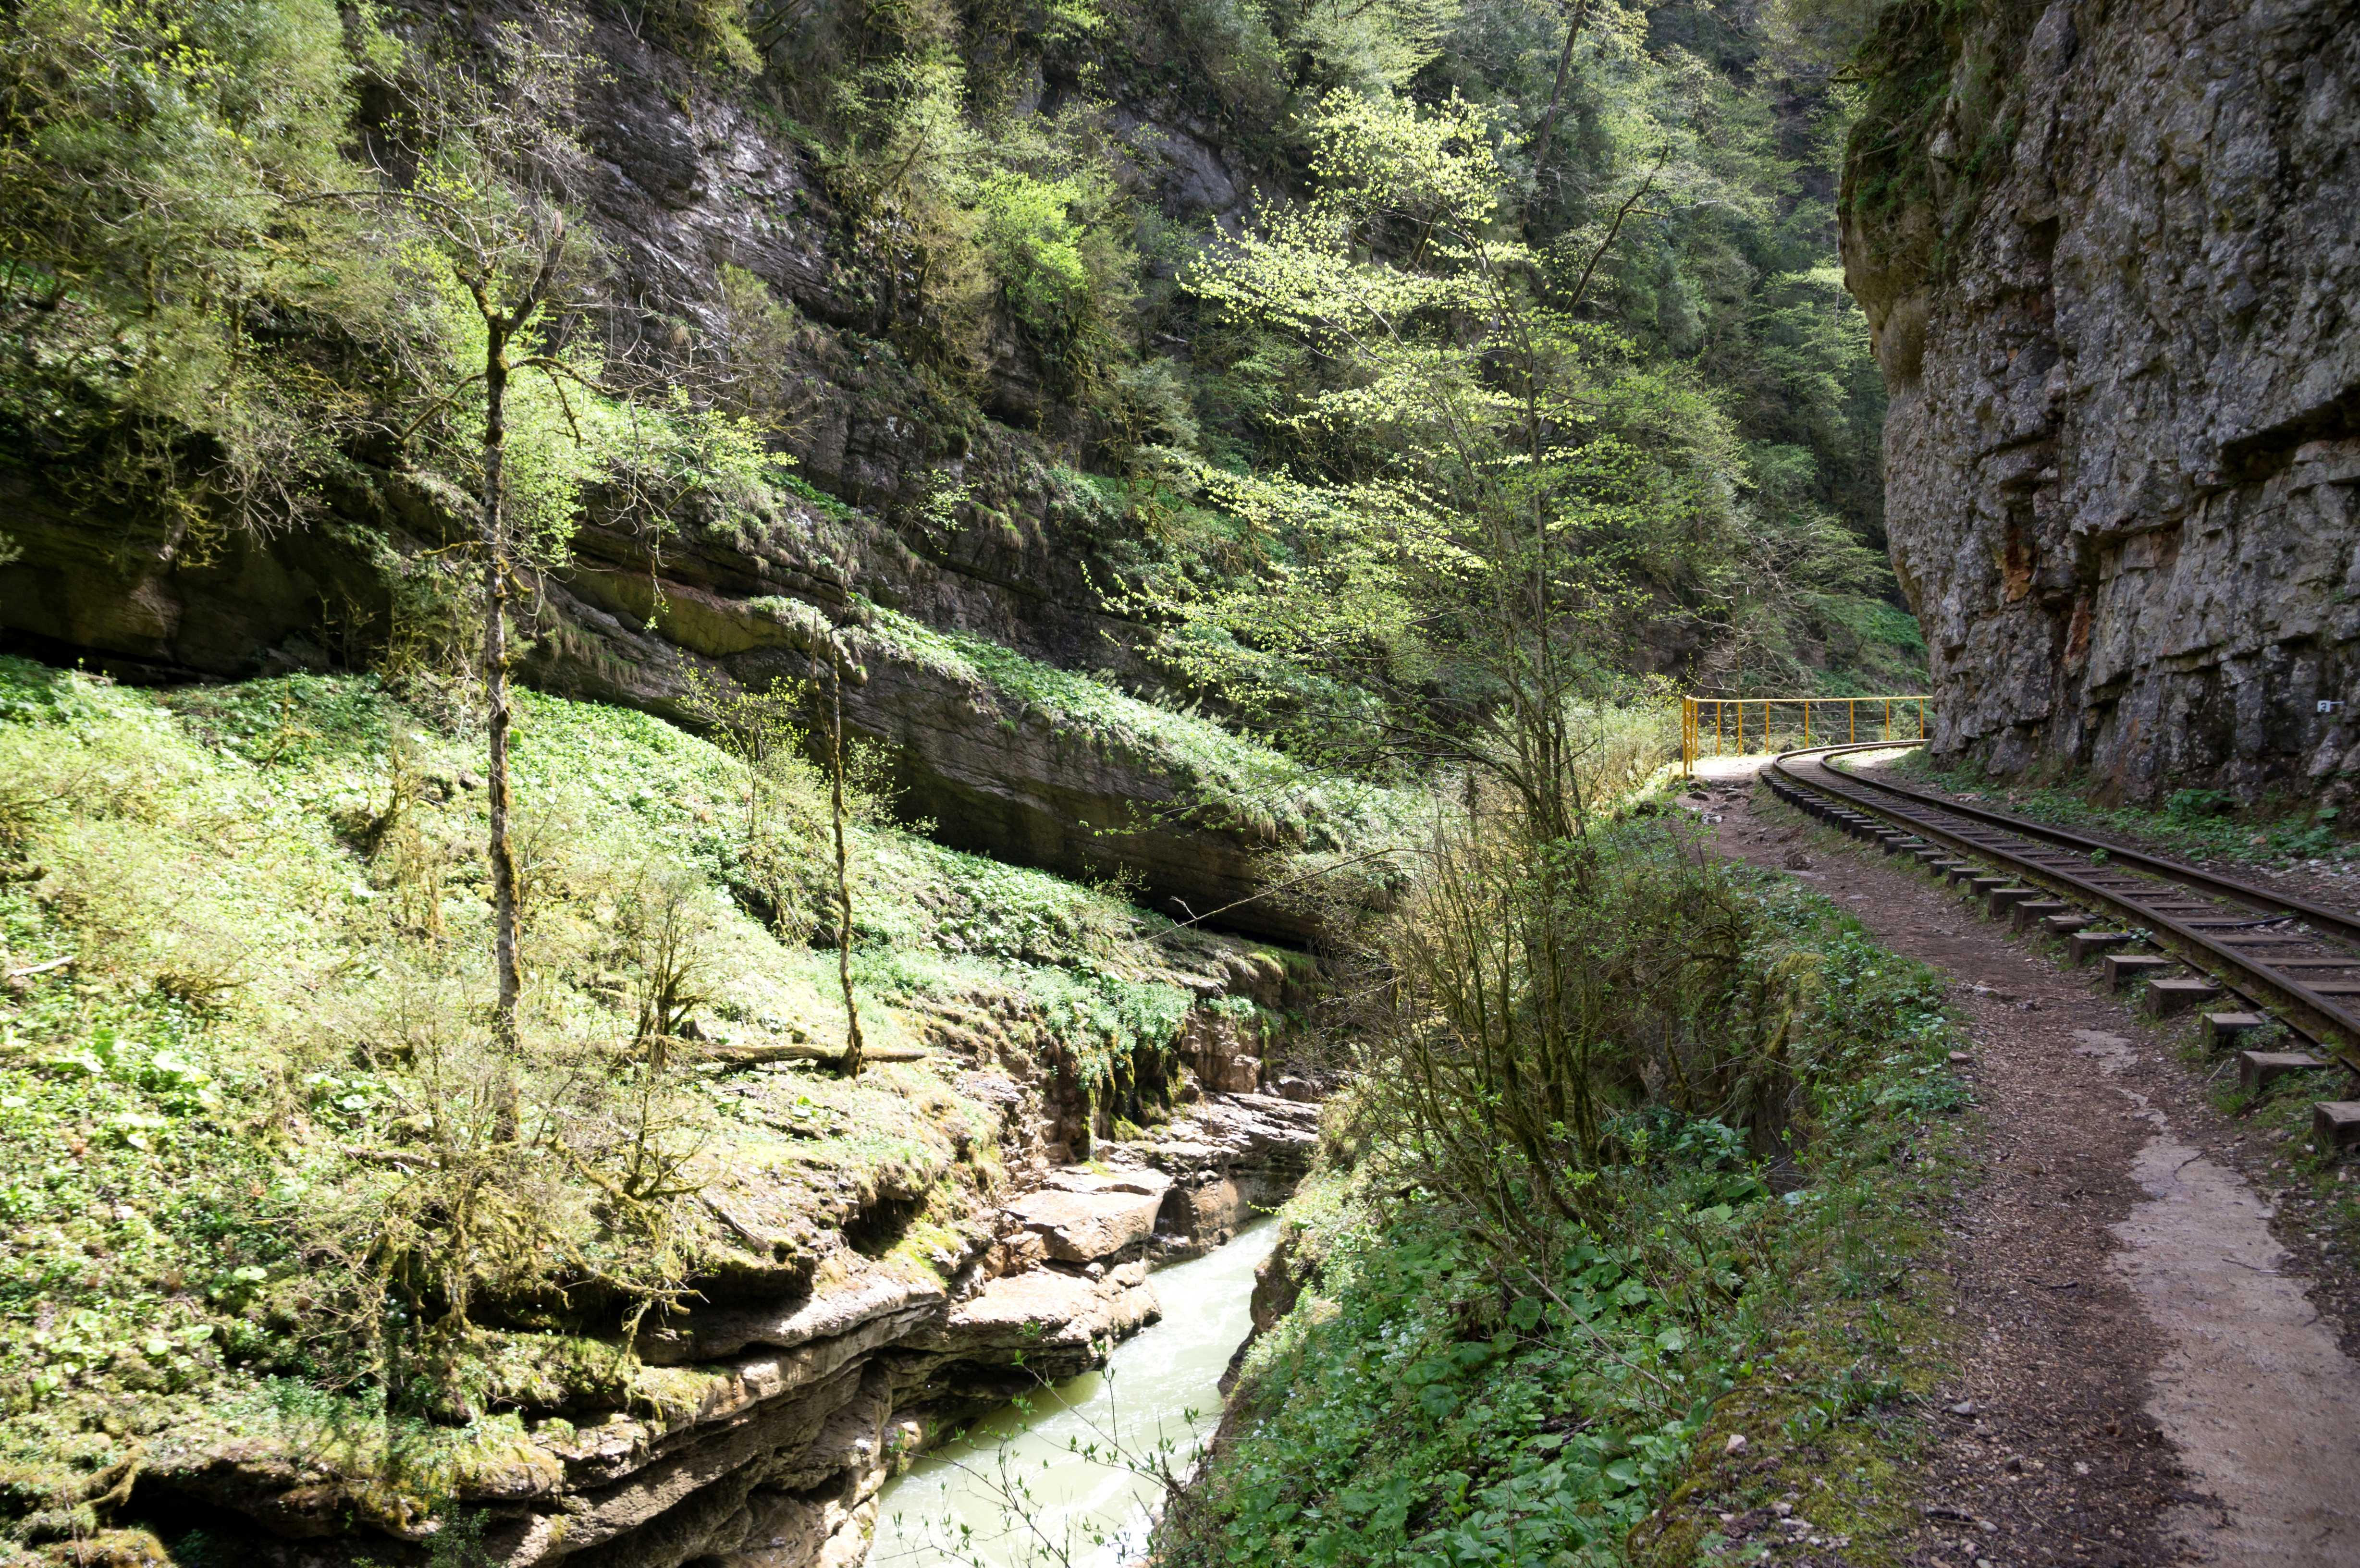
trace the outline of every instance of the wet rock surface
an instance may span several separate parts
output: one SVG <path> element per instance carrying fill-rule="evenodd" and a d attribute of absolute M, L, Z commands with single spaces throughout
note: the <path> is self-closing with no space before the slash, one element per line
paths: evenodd
<path fill-rule="evenodd" d="M 1949 36 L 1893 40 L 1947 51 L 1950 95 L 1873 191 L 1858 154 L 1846 182 L 1847 278 L 1867 310 L 1892 401 L 1885 432 L 1888 529 L 1896 568 L 1928 643 L 1938 706 L 1937 755 L 1973 757 L 2003 774 L 2086 766 L 2110 792 L 2142 800 L 2186 784 L 2345 793 L 2360 759 L 2360 677 L 2355 548 L 2360 538 L 2360 51 L 2351 6 L 2324 0 L 2092 8 L 2058 2 L 2042 10 L 1990 9 Z M 1890 145 L 1887 127 L 1864 125 L 1863 146 Z M 1945 27 L 1928 12 L 1891 27 Z"/>

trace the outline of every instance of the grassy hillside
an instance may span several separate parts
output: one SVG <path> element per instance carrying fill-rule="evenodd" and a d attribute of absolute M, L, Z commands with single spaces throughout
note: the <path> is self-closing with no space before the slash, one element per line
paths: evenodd
<path fill-rule="evenodd" d="M 836 1050 L 844 1027 L 833 955 L 803 942 L 822 886 L 825 790 L 798 763 L 755 780 L 723 751 L 642 714 L 535 696 L 525 702 L 518 755 L 527 902 L 525 1028 L 514 1051 L 489 1035 L 482 793 L 468 745 L 429 729 L 371 681 L 300 677 L 158 694 L 12 659 L 0 664 L 0 1507 L 31 1544 L 83 1534 L 149 1433 L 269 1432 L 286 1421 L 367 1413 L 371 1465 L 423 1494 L 519 1430 L 519 1411 L 665 1399 L 667 1380 L 629 1354 L 628 1330 L 692 1294 L 795 1290 L 836 1238 L 916 1278 L 943 1272 L 958 1252 L 957 1226 L 1000 1181 L 1002 1156 L 1036 1130 L 978 1078 L 1025 1080 L 1084 1126 L 1158 1117 L 1171 1093 L 1153 1068 L 1191 1008 L 1253 951 L 1134 909 L 1117 896 L 944 850 L 890 826 L 869 800 L 854 833 L 855 979 L 869 1042 L 889 1060 L 847 1082 L 808 1058 Z M 749 789 L 758 781 L 788 895 L 767 923 L 748 913 Z"/>

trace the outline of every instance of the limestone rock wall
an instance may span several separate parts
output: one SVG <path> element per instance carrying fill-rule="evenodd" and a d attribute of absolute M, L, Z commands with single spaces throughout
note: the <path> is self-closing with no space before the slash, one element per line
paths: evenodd
<path fill-rule="evenodd" d="M 895 1254 L 870 1258 L 830 1234 L 816 1246 L 815 1267 L 769 1294 L 741 1287 L 727 1301 L 671 1314 L 636 1337 L 630 1398 L 539 1410 L 517 1427 L 488 1427 L 483 1447 L 454 1473 L 449 1501 L 482 1512 L 486 1561 L 508 1568 L 854 1568 L 865 1559 L 884 1481 L 931 1436 L 1052 1379 L 1102 1367 L 1116 1345 L 1162 1316 L 1150 1269 L 1222 1246 L 1258 1205 L 1282 1202 L 1311 1163 L 1318 1108 L 1266 1096 L 1202 1094 L 1179 1118 L 1143 1139 L 1101 1146 L 1093 1166 L 1051 1169 L 971 1218 L 931 1269 Z M 286 1424 L 174 1431 L 148 1448 L 137 1485 L 144 1508 L 218 1509 L 222 1533 L 268 1568 L 351 1568 L 362 1562 L 421 1564 L 439 1519 L 412 1511 L 369 1465 L 371 1450 L 339 1446 Z"/>
<path fill-rule="evenodd" d="M 2008 775 L 2086 768 L 2103 794 L 2143 800 L 2188 785 L 2342 797 L 2360 776 L 2360 7 L 2343 0 L 2060 0 L 2045 8 L 1890 6 L 1877 44 L 1890 60 L 1950 62 L 1946 97 L 1912 101 L 1899 76 L 1855 135 L 1844 192 L 1847 278 L 1867 310 L 1892 401 L 1885 430 L 1888 525 L 1896 572 L 1926 630 L 1938 702 L 1934 750 Z"/>

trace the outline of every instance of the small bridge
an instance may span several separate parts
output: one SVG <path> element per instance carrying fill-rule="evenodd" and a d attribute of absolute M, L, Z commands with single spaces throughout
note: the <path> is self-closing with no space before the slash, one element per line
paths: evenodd
<path fill-rule="evenodd" d="M 1927 736 L 1926 694 L 1853 697 L 1726 697 L 1690 695 L 1682 697 L 1682 776 L 1692 776 L 1695 762 L 1704 756 L 1739 755 L 1812 746 L 1816 724 L 1818 744 L 1919 740 Z"/>

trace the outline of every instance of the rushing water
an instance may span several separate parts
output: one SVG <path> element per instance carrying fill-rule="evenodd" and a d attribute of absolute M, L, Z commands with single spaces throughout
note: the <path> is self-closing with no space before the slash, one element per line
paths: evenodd
<path fill-rule="evenodd" d="M 1129 1454 L 1144 1454 L 1168 1441 L 1172 1468 L 1180 1470 L 1221 1417 L 1218 1380 L 1249 1328 L 1254 1268 L 1276 1242 L 1275 1223 L 1265 1220 L 1245 1229 L 1225 1247 L 1153 1275 L 1163 1319 L 1116 1349 L 1108 1368 L 1041 1391 L 1028 1399 L 1029 1410 L 1007 1410 L 972 1423 L 967 1439 L 932 1451 L 885 1488 L 869 1563 L 877 1568 L 922 1568 L 957 1563 L 1113 1568 L 1141 1554 L 1157 1484 L 1116 1458 L 1075 1453 L 1096 1444 L 1104 1456 L 1112 1438 Z"/>

